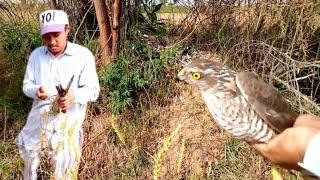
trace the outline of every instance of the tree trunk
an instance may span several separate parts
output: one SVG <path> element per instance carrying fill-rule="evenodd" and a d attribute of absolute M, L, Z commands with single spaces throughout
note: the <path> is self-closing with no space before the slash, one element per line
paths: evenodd
<path fill-rule="evenodd" d="M 114 59 L 119 57 L 120 49 L 120 22 L 121 16 L 122 4 L 122 0 L 115 0 L 113 6 L 113 17 L 112 34 L 112 59 Z"/>
<path fill-rule="evenodd" d="M 112 38 L 111 34 L 111 30 L 110 21 L 109 17 L 107 13 L 107 8 L 105 2 L 102 0 L 93 0 L 94 4 L 97 18 L 100 34 L 100 40 L 102 48 L 102 63 L 105 65 L 109 64 L 110 62 L 111 47 L 110 46 Z"/>
<path fill-rule="evenodd" d="M 57 0 L 51 0 L 50 3 L 50 7 L 54 9 L 57 9 L 58 7 L 58 5 Z"/>

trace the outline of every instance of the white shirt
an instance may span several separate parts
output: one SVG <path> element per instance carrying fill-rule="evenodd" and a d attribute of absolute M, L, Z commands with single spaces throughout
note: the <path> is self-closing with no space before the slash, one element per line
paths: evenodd
<path fill-rule="evenodd" d="M 32 52 L 29 58 L 23 83 L 23 92 L 29 97 L 33 99 L 33 104 L 26 123 L 19 135 L 19 143 L 28 150 L 32 150 L 39 146 L 41 130 L 45 129 L 51 132 L 58 132 L 63 131 L 61 126 L 81 130 L 82 128 L 82 124 L 85 117 L 87 102 L 96 100 L 98 96 L 100 89 L 97 73 L 96 74 L 95 60 L 93 54 L 86 48 L 82 46 L 68 42 L 66 50 L 61 56 L 55 57 L 45 46 L 39 47 Z M 70 87 L 74 92 L 75 96 L 75 102 L 65 114 L 54 116 L 47 119 L 44 118 L 44 114 L 49 111 L 52 104 L 52 99 L 57 96 L 56 85 L 60 84 L 65 89 L 70 80 L 74 74 L 73 82 Z M 44 86 L 51 99 L 44 101 L 39 99 L 36 94 L 40 86 Z M 68 118 L 68 124 L 61 124 L 63 118 Z"/>
<path fill-rule="evenodd" d="M 314 136 L 310 142 L 306 150 L 304 158 L 303 163 L 298 163 L 298 165 L 304 169 L 307 173 L 317 177 L 320 178 L 320 134 L 318 134 Z"/>

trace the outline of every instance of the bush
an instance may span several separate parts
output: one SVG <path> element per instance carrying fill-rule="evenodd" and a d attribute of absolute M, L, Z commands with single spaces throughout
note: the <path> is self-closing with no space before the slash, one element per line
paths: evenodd
<path fill-rule="evenodd" d="M 154 87 L 158 84 L 163 77 L 166 69 L 172 65 L 168 61 L 176 54 L 177 48 L 166 50 L 154 51 L 152 47 L 141 43 L 137 43 L 127 47 L 127 51 L 123 51 L 120 56 L 118 60 L 104 69 L 102 74 L 100 78 L 101 85 L 107 87 L 109 91 L 108 94 L 108 105 L 111 110 L 115 113 L 119 113 L 123 112 L 126 108 L 131 107 L 136 104 L 139 94 L 149 88 Z"/>
<path fill-rule="evenodd" d="M 2 31 L 0 33 L 0 43 L 3 50 L 1 54 L 4 60 L 0 65 L 6 67 L 0 70 L 2 70 L 1 74 L 5 74 L 0 79 L 1 84 L 7 84 L 7 86 L 0 87 L 0 112 L 6 112 L 11 119 L 16 119 L 20 116 L 25 116 L 27 112 L 30 107 L 30 101 L 23 95 L 22 88 L 22 82 L 28 57 L 32 50 L 41 45 L 42 43 L 41 37 L 39 32 L 38 25 L 35 25 L 29 22 L 14 23 L 10 21 L 0 21 L 0 27 Z M 3 120 L 3 116 L 0 117 L 0 122 L 4 121 Z"/>

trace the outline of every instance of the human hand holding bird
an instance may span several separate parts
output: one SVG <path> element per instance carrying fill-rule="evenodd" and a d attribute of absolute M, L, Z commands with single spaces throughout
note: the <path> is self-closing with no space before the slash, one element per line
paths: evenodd
<path fill-rule="evenodd" d="M 297 162 L 302 162 L 308 145 L 310 141 L 315 134 L 320 133 L 320 118 L 310 115 L 302 115 L 298 116 L 295 112 L 291 110 L 289 105 L 279 92 L 271 85 L 266 83 L 258 78 L 254 73 L 248 72 L 237 73 L 218 62 L 219 59 L 204 59 L 199 58 L 194 60 L 180 71 L 177 78 L 198 88 L 199 89 L 208 108 L 213 118 L 221 128 L 230 134 L 239 139 L 246 141 L 262 155 L 273 163 L 287 168 L 300 169 Z"/>
<path fill-rule="evenodd" d="M 257 150 L 260 154 L 266 158 L 271 162 L 286 168 L 299 170 L 302 169 L 298 166 L 298 162 L 303 162 L 306 150 L 310 142 L 314 136 L 320 133 L 320 118 L 316 116 L 312 115 L 300 115 L 296 120 L 292 128 L 288 128 L 267 143 L 249 143 L 253 148 Z"/>

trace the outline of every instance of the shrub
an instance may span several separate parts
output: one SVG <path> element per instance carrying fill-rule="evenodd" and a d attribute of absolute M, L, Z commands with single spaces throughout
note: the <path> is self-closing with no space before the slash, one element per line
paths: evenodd
<path fill-rule="evenodd" d="M 3 50 L 0 54 L 3 58 L 2 66 L 6 66 L 2 70 L 1 74 L 5 74 L 0 79 L 1 84 L 6 84 L 6 86 L 0 87 L 0 112 L 3 112 L 5 110 L 11 119 L 15 119 L 19 116 L 25 116 L 27 112 L 30 107 L 30 101 L 23 95 L 22 90 L 22 82 L 29 54 L 30 54 L 33 49 L 42 44 L 41 37 L 39 31 L 38 26 L 28 22 L 15 23 L 11 21 L 0 21 L 0 27 L 2 31 L 0 33 L 0 44 Z M 4 121 L 2 115 L 0 118 L 0 122 Z"/>
<path fill-rule="evenodd" d="M 166 69 L 172 65 L 168 62 L 175 54 L 178 48 L 173 48 L 173 49 L 156 51 L 152 49 L 152 47 L 141 43 L 137 43 L 130 46 L 127 50 L 122 52 L 118 60 L 104 69 L 100 79 L 102 86 L 106 86 L 108 89 L 108 105 L 111 110 L 116 113 L 120 113 L 124 111 L 127 107 L 133 107 L 135 104 L 139 94 L 147 89 L 151 87 L 155 87 L 159 83 L 161 78 L 163 78 Z"/>

